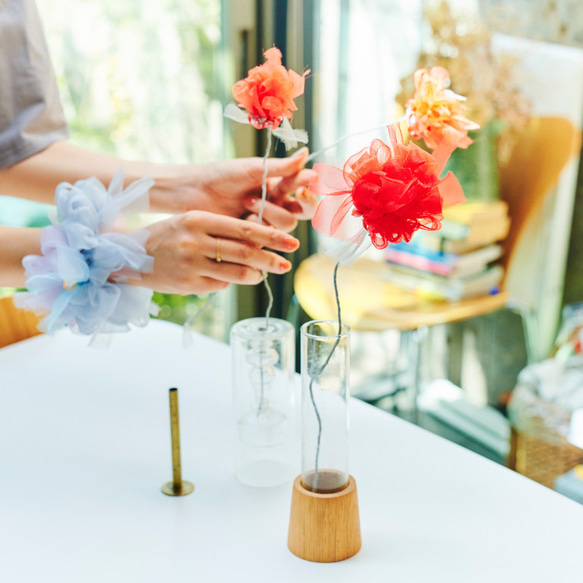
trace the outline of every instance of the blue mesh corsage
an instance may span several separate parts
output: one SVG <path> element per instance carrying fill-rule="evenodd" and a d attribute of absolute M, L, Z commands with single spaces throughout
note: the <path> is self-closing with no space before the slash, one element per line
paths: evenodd
<path fill-rule="evenodd" d="M 155 182 L 147 177 L 134 182 L 124 190 L 122 173 L 118 173 L 113 178 L 108 189 L 96 178 L 79 181 L 73 185 L 64 182 L 57 187 L 55 196 L 56 212 L 51 217 L 52 224 L 41 230 L 41 255 L 28 255 L 23 260 L 27 281 L 27 292 L 15 294 L 15 304 L 43 316 L 40 328 L 50 333 L 67 326 L 77 333 L 90 334 L 128 331 L 131 325 L 144 326 L 148 323 L 152 304 L 152 290 L 129 285 L 128 279 L 140 279 L 140 274 L 151 271 L 154 259 L 147 255 L 143 245 L 147 241 L 148 231 L 142 230 L 124 234 L 112 231 L 119 213 L 142 212 L 148 209 L 148 191 Z"/>

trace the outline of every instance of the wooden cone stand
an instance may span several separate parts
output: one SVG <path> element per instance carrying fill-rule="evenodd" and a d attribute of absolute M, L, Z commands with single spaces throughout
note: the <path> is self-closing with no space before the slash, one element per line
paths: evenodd
<path fill-rule="evenodd" d="M 356 554 L 361 549 L 361 539 L 356 482 L 350 475 L 348 486 L 339 492 L 328 494 L 313 493 L 305 489 L 301 483 L 301 475 L 294 482 L 288 540 L 288 546 L 291 552 L 302 559 L 315 562 L 335 562 L 345 560 Z"/>

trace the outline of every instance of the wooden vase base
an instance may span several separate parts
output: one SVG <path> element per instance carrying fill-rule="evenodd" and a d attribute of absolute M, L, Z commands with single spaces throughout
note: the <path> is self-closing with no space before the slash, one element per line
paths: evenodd
<path fill-rule="evenodd" d="M 361 548 L 361 538 L 356 483 L 350 475 L 348 486 L 339 492 L 328 494 L 313 493 L 305 489 L 301 483 L 301 475 L 294 480 L 288 540 L 288 546 L 291 552 L 302 559 L 314 562 L 335 562 L 347 559 L 356 554 Z"/>

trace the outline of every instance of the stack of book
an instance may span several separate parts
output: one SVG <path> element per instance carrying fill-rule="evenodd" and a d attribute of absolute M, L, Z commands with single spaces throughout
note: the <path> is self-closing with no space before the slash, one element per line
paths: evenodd
<path fill-rule="evenodd" d="M 477 295 L 497 293 L 503 276 L 503 267 L 493 263 L 502 256 L 503 249 L 498 243 L 507 236 L 510 223 L 507 206 L 502 200 L 488 203 L 469 202 L 444 211 L 444 220 L 439 231 L 418 231 L 411 242 L 389 245 L 386 250 L 386 257 L 389 267 L 389 282 L 431 299 L 457 300 Z"/>

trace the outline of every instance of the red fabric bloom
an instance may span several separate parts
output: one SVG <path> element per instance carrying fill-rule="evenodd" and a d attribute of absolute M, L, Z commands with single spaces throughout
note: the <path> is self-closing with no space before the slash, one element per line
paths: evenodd
<path fill-rule="evenodd" d="M 266 127 L 277 128 L 285 117 L 292 119 L 292 112 L 298 110 L 293 100 L 304 93 L 305 76 L 311 71 L 307 70 L 302 76 L 282 66 L 282 55 L 278 48 L 273 47 L 264 53 L 266 59 L 265 63 L 250 70 L 246 78 L 235 83 L 233 90 L 233 95 L 239 106 L 245 108 L 249 113 L 249 121 L 256 129 L 262 129 Z"/>
<path fill-rule="evenodd" d="M 325 235 L 347 240 L 353 238 L 361 227 L 350 217 L 361 217 L 363 227 L 367 230 L 374 246 L 381 250 L 391 243 L 397 243 L 403 240 L 409 242 L 417 229 L 438 230 L 441 226 L 443 209 L 466 200 L 457 178 L 450 172 L 442 179 L 438 178 L 452 150 L 450 145 L 444 141 L 431 155 L 412 143 L 404 145 L 400 133 L 396 133 L 393 127 L 389 126 L 389 145 L 377 139 L 368 147 L 348 159 L 342 170 L 327 165 L 317 164 L 313 167 L 317 175 L 310 183 L 309 189 L 312 194 L 323 196 L 312 222 L 315 229 Z"/>

